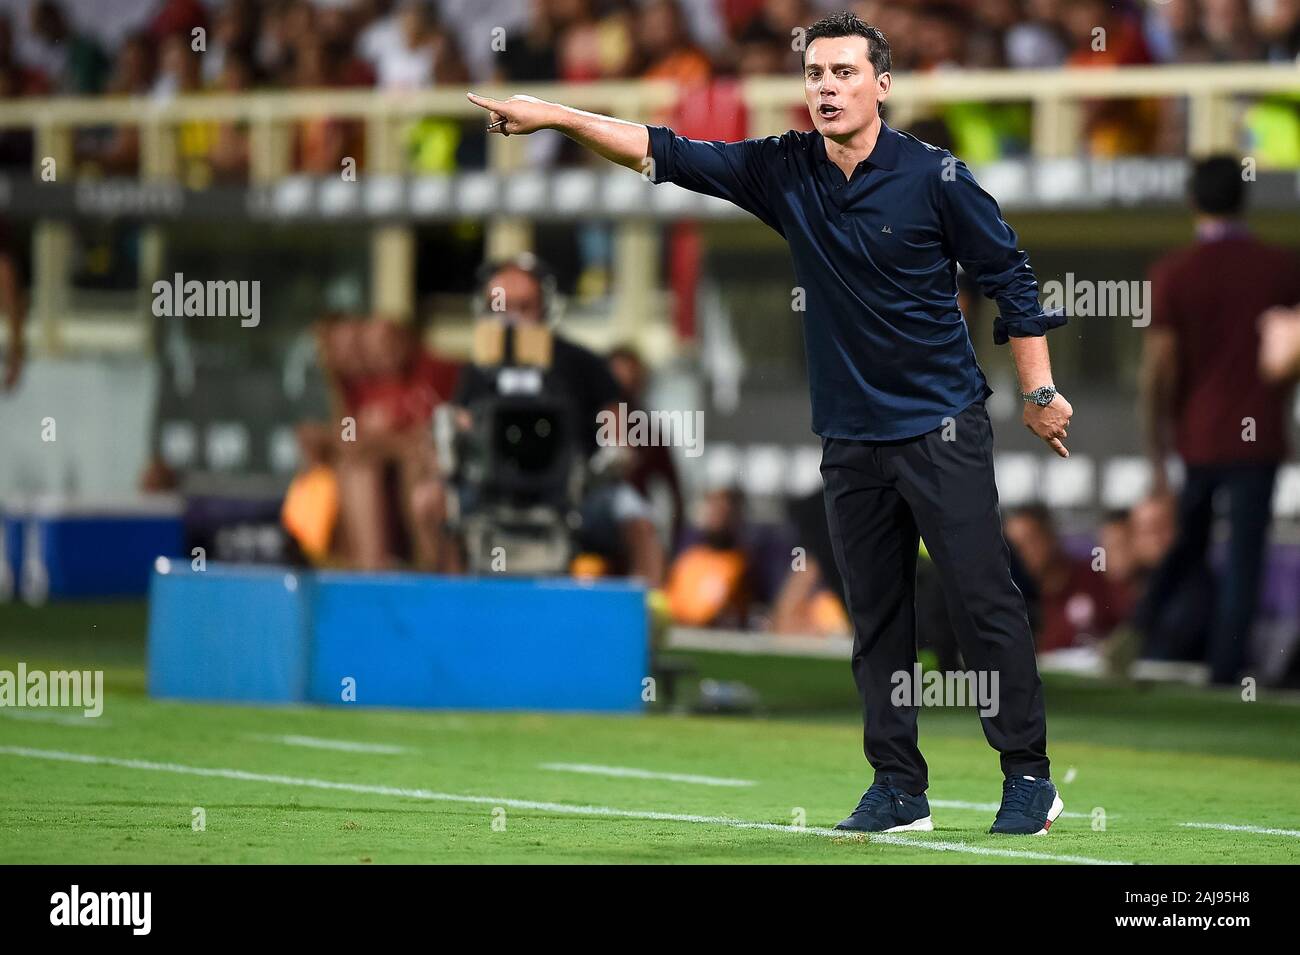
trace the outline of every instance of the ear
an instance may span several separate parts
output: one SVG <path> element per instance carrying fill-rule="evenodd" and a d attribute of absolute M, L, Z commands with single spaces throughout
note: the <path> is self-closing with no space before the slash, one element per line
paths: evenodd
<path fill-rule="evenodd" d="M 880 74 L 877 78 L 878 92 L 878 99 L 882 101 L 886 100 L 892 87 L 892 75 L 888 72 Z"/>

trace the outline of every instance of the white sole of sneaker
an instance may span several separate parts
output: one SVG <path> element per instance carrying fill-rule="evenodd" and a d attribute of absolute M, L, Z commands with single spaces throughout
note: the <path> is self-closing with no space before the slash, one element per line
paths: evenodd
<path fill-rule="evenodd" d="M 931 816 L 927 816 L 904 825 L 892 827 L 882 831 L 888 833 L 915 831 L 933 831 L 934 828 Z"/>
<path fill-rule="evenodd" d="M 1046 835 L 1049 831 L 1052 824 L 1063 810 L 1064 804 L 1058 793 L 1054 798 L 1053 804 L 1048 814 L 1045 827 L 1033 835 L 1039 836 Z"/>

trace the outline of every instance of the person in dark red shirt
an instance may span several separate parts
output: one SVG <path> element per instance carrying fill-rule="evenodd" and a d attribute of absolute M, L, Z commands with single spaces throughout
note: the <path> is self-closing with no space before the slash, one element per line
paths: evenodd
<path fill-rule="evenodd" d="M 1108 574 L 1086 558 L 1072 556 L 1065 551 L 1048 510 L 1040 505 L 1019 508 L 1006 519 L 1005 534 L 1035 585 L 1039 596 L 1039 620 L 1034 632 L 1037 652 L 1043 653 L 1097 642 L 1108 636 L 1123 619 L 1128 600 L 1116 575 Z"/>
<path fill-rule="evenodd" d="M 1203 567 L 1214 516 L 1214 500 L 1220 493 L 1227 498 L 1230 530 L 1227 555 L 1217 592 L 1208 649 L 1212 681 L 1222 684 L 1235 682 L 1241 670 L 1256 610 L 1277 468 L 1286 455 L 1286 416 L 1290 403 L 1290 383 L 1266 381 L 1260 370 L 1260 316 L 1271 308 L 1300 303 L 1300 257 L 1252 237 L 1241 220 L 1245 191 L 1241 164 L 1232 156 L 1215 156 L 1197 163 L 1191 179 L 1191 198 L 1196 217 L 1197 242 L 1164 257 L 1151 270 L 1151 324 L 1144 343 L 1141 404 L 1157 494 L 1168 491 L 1166 468 L 1171 439 L 1187 470 L 1179 501 L 1179 528 L 1176 543 L 1155 574 L 1134 618 L 1139 629 L 1148 632 L 1186 576 Z"/>

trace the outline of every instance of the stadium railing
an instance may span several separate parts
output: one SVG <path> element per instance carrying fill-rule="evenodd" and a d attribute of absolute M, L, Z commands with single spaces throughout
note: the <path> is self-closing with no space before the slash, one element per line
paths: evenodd
<path fill-rule="evenodd" d="M 159 101 L 147 98 L 39 98 L 0 102 L 0 128 L 30 129 L 34 138 L 34 176 L 50 158 L 59 170 L 72 169 L 76 129 L 128 124 L 140 128 L 139 179 L 149 183 L 175 182 L 178 177 L 178 133 L 185 123 L 209 121 L 247 123 L 250 141 L 250 182 L 268 185 L 292 175 L 293 124 L 321 116 L 363 123 L 367 174 L 404 175 L 402 125 L 427 116 L 467 121 L 482 113 L 457 89 L 433 89 L 397 94 L 365 90 L 205 93 Z M 933 108 L 962 102 L 1027 103 L 1031 109 L 1031 155 L 1038 160 L 1081 155 L 1082 109 L 1089 101 L 1156 97 L 1181 98 L 1187 102 L 1187 153 L 1197 155 L 1240 145 L 1241 119 L 1233 104 L 1238 99 L 1300 92 L 1300 70 L 1290 65 L 1238 64 L 1031 71 L 959 71 L 899 76 L 890 99 L 891 123 L 904 127 Z M 117 316 L 98 314 L 90 322 L 71 305 L 68 290 L 72 227 L 63 221 L 38 217 L 33 233 L 32 304 L 37 350 L 55 354 L 64 349 L 141 351 L 146 344 L 138 308 Z M 660 270 L 656 225 L 631 216 L 617 222 L 614 267 L 618 276 L 611 310 L 617 335 L 634 338 L 653 298 Z M 661 80 L 571 85 L 520 85 L 516 88 L 482 88 L 489 95 L 505 96 L 519 91 L 640 121 L 663 120 L 682 92 Z M 372 266 L 372 304 L 376 311 L 410 315 L 414 306 L 414 229 L 402 221 L 374 224 L 368 229 Z M 802 87 L 793 76 L 749 78 L 739 86 L 752 136 L 788 129 L 790 116 L 802 103 Z M 532 227 L 527 217 L 494 215 L 487 222 L 487 253 L 496 257 L 531 247 Z M 488 171 L 506 175 L 527 165 L 523 138 L 489 137 Z M 145 227 L 140 258 L 141 287 L 146 289 L 164 262 L 164 230 Z M 609 215 L 593 206 L 590 216 Z"/>

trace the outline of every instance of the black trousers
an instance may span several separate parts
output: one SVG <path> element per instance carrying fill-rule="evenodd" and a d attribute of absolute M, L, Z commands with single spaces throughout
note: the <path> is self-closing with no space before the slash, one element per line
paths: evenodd
<path fill-rule="evenodd" d="M 1135 622 L 1148 638 L 1147 651 L 1157 657 L 1177 655 L 1161 643 L 1161 624 L 1190 575 L 1203 574 L 1214 517 L 1214 499 L 1221 493 L 1226 499 L 1229 529 L 1227 557 L 1214 592 L 1212 624 L 1209 628 L 1205 657 L 1211 668 L 1211 679 L 1218 684 L 1235 683 L 1242 669 L 1257 610 L 1272 511 L 1272 501 L 1277 465 L 1269 463 L 1214 466 L 1188 465 L 1178 507 L 1179 527 L 1177 540 L 1153 576 L 1147 592 L 1135 614 Z"/>
<path fill-rule="evenodd" d="M 966 669 L 998 674 L 998 712 L 981 718 L 988 743 L 1000 753 L 1003 773 L 1049 777 L 1044 702 L 1024 600 L 1011 578 L 1008 548 L 1003 537 L 993 467 L 991 424 L 982 401 L 974 403 L 941 428 L 921 436 L 897 442 L 870 442 L 824 437 L 821 469 L 832 544 L 854 630 L 852 669 L 864 707 L 864 751 L 878 781 L 886 781 L 916 795 L 928 788 L 927 765 L 917 745 L 917 706 L 892 704 L 895 672 L 911 673 L 916 656 L 916 567 L 919 538 L 923 539 L 941 580 L 948 611 Z"/>

